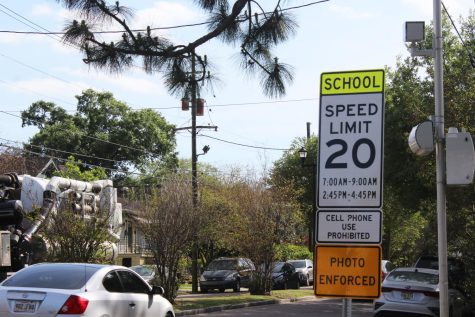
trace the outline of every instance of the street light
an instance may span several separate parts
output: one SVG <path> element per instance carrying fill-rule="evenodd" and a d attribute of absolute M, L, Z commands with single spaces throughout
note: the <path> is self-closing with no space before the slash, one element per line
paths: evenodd
<path fill-rule="evenodd" d="M 301 162 L 301 166 L 304 167 L 304 163 L 306 159 L 308 153 L 306 149 L 303 147 L 298 151 Z"/>
<path fill-rule="evenodd" d="M 309 241 L 308 248 L 309 246 L 309 251 L 314 252 L 315 234 L 316 212 L 316 172 L 317 162 L 315 161 L 309 164 L 304 164 L 307 158 L 308 152 L 304 147 L 301 147 L 299 151 L 298 151 L 302 169 L 303 167 L 312 167 L 312 217 L 309 218 L 312 222 L 309 227 Z"/>
<path fill-rule="evenodd" d="M 207 154 L 207 153 L 210 149 L 211 148 L 207 145 L 205 145 L 202 149 L 203 153 L 197 154 L 196 157 L 198 157 L 198 156 Z"/>

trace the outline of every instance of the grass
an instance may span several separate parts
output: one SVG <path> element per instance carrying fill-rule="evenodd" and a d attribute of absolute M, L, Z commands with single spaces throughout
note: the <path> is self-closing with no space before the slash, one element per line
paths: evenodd
<path fill-rule="evenodd" d="M 224 305 L 233 305 L 251 302 L 264 301 L 275 299 L 290 299 L 308 296 L 313 296 L 313 290 L 274 290 L 269 296 L 261 295 L 238 294 L 234 295 L 227 295 L 217 294 L 216 296 L 212 296 L 189 298 L 177 298 L 174 307 L 176 311 L 214 307 Z"/>

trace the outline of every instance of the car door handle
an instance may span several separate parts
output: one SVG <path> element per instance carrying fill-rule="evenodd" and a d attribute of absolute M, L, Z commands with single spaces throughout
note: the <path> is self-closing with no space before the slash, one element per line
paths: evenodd
<path fill-rule="evenodd" d="M 132 309 L 133 308 L 137 305 L 134 303 L 129 303 L 129 305 Z"/>

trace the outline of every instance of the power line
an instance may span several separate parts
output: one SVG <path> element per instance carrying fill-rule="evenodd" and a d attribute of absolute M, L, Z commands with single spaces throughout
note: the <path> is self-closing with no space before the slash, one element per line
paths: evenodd
<path fill-rule="evenodd" d="M 93 159 L 107 161 L 115 163 L 121 163 L 121 161 L 113 160 L 114 159 L 103 158 L 85 154 L 83 154 L 56 149 L 38 145 L 34 145 L 30 143 L 26 143 L 2 138 L 0 138 L 0 140 L 13 143 L 19 143 L 23 145 L 24 146 L 28 146 L 38 148 L 42 150 L 46 150 L 72 155 L 76 157 L 78 156 L 87 158 L 91 158 Z"/>
<path fill-rule="evenodd" d="M 46 157 L 50 158 L 55 159 L 62 162 L 73 162 L 70 160 L 51 155 L 46 154 L 44 153 L 40 153 L 24 149 L 24 148 L 17 147 L 1 143 L 0 142 L 0 146 L 21 151 L 27 153 L 42 157 Z M 74 163 L 81 165 L 85 167 L 92 168 L 90 167 L 102 168 L 102 169 L 125 174 L 134 174 L 136 175 L 147 176 L 144 174 L 136 172 L 132 172 L 118 169 L 108 168 L 92 164 L 91 164 L 80 162 L 75 161 Z"/>
<path fill-rule="evenodd" d="M 63 35 L 67 32 L 38 32 L 24 31 L 20 31 L 0 30 L 0 33 L 24 34 L 29 35 Z M 151 31 L 158 30 L 166 30 L 182 28 L 200 26 L 209 24 L 212 22 L 199 22 L 197 23 L 186 24 L 171 26 L 150 28 Z M 281 9 L 281 11 L 286 11 L 298 9 L 319 4 L 331 1 L 329 0 L 322 0 L 318 1 L 314 1 L 306 4 Z M 91 33 L 98 34 L 106 34 L 123 33 L 123 30 L 113 30 L 109 31 L 95 31 Z M 132 29 L 131 32 L 144 32 L 148 31 L 148 29 Z M 266 12 L 260 14 L 268 14 L 273 12 Z"/>
<path fill-rule="evenodd" d="M 15 15 L 21 18 L 22 20 L 19 19 L 5 11 L 1 9 L 0 10 L 0 11 L 9 16 L 15 20 L 37 31 L 38 31 L 38 28 L 43 30 L 51 34 L 44 34 L 55 40 L 61 43 L 63 43 L 63 42 L 60 36 L 55 34 L 47 29 L 32 21 L 20 14 L 14 11 L 2 4 L 0 4 L 0 6 L 4 8 Z M 70 43 L 66 43 L 67 45 L 75 48 L 79 48 L 79 47 Z M 23 21 L 27 21 L 29 23 L 27 23 Z"/>
<path fill-rule="evenodd" d="M 262 101 L 252 102 L 234 103 L 216 104 L 206 105 L 205 108 L 222 107 L 245 106 L 250 105 L 264 105 L 269 104 L 290 103 L 294 103 L 310 101 L 317 101 L 319 98 L 305 98 L 303 99 L 290 99 L 284 100 Z M 181 109 L 181 106 L 173 106 L 168 107 L 154 107 L 134 108 L 130 109 L 135 111 L 144 109 L 155 110 L 162 110 Z M 12 110 L 8 112 L 22 112 L 22 110 Z M 66 112 L 74 112 L 77 110 L 69 110 Z"/>
<path fill-rule="evenodd" d="M 0 147 L 2 147 L 17 150 L 26 153 L 41 157 L 45 157 L 57 160 L 61 162 L 71 162 L 82 166 L 88 168 L 101 168 L 112 172 L 116 172 L 128 175 L 135 175 L 148 177 L 152 175 L 150 175 L 138 172 L 135 172 L 124 170 L 104 167 L 92 164 L 82 162 L 78 161 L 74 161 L 52 155 L 37 152 L 14 146 L 6 144 L 0 143 Z M 228 172 L 223 172 L 218 170 L 214 171 L 210 170 L 198 172 L 202 175 L 212 175 L 216 176 L 219 175 L 224 176 L 235 176 L 235 173 Z M 184 172 L 191 172 L 191 169 L 180 168 L 177 170 Z M 173 178 L 167 178 L 162 176 L 158 179 L 163 180 L 173 180 Z"/>
<path fill-rule="evenodd" d="M 200 136 L 206 137 L 212 139 L 227 143 L 240 146 L 245 147 L 260 149 L 267 150 L 286 151 L 290 150 L 289 148 L 283 149 L 284 148 L 279 148 L 265 147 L 249 145 L 235 142 L 222 139 L 218 138 L 203 134 L 197 134 Z"/>
<path fill-rule="evenodd" d="M 150 154 L 157 155 L 157 153 L 137 148 L 132 147 L 125 145 L 109 141 L 100 139 L 92 136 L 90 136 L 84 133 L 80 133 L 82 136 L 88 138 L 105 143 L 110 144 L 121 147 L 127 148 L 132 150 L 139 151 L 146 154 Z M 12 114 L 6 111 L 0 110 L 0 113 L 2 113 L 15 117 L 22 119 L 22 117 L 17 115 Z M 30 121 L 34 122 L 39 123 L 38 121 L 30 120 Z"/>
<path fill-rule="evenodd" d="M 453 27 L 455 30 L 463 46 L 467 52 L 468 53 L 470 62 L 472 67 L 475 68 L 475 60 L 471 52 L 466 45 L 465 42 L 462 37 L 453 20 L 444 3 L 442 2 L 441 2 L 444 9 L 444 10 L 449 18 Z"/>

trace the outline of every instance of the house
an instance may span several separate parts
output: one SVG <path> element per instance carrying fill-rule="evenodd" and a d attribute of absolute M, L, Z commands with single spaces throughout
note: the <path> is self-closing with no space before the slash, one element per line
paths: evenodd
<path fill-rule="evenodd" d="M 136 265 L 153 264 L 153 257 L 140 225 L 143 220 L 139 216 L 137 211 L 139 206 L 137 207 L 135 203 L 123 198 L 119 198 L 123 206 L 123 229 L 120 235 L 120 240 L 118 244 L 118 255 L 115 261 L 116 264 L 128 267 Z"/>

